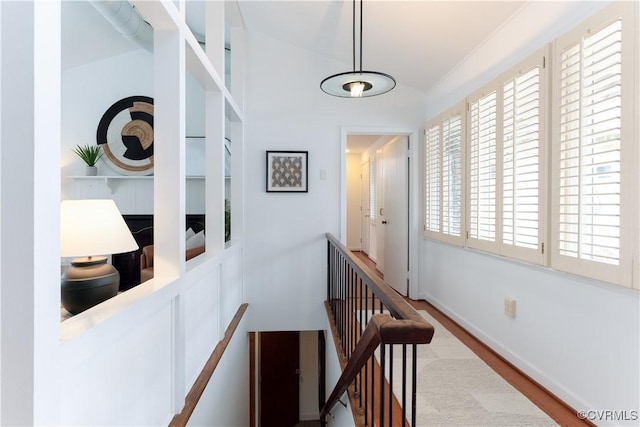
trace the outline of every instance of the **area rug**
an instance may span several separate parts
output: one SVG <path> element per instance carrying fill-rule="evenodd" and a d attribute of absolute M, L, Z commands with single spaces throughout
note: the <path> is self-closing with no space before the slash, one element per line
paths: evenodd
<path fill-rule="evenodd" d="M 437 426 L 449 427 L 460 426 L 557 426 L 558 424 L 493 370 L 472 351 L 425 311 L 420 309 L 419 313 L 435 328 L 434 338 L 430 344 L 418 345 L 416 415 L 416 427 Z M 402 346 L 394 346 L 393 353 L 394 377 L 393 391 L 400 402 L 402 386 Z M 411 374 L 411 346 L 407 346 L 407 367 L 409 378 Z M 389 349 L 385 355 L 387 371 L 390 364 Z M 407 397 L 407 414 L 411 413 L 410 398 Z M 410 396 L 411 391 L 408 385 L 407 396 Z M 375 355 L 380 360 L 379 349 Z"/>

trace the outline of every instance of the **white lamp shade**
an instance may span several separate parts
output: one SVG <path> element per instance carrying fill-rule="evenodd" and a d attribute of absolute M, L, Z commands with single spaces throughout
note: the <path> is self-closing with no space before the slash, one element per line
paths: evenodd
<path fill-rule="evenodd" d="M 61 204 L 61 221 L 60 225 L 61 251 L 61 257 L 78 257 L 114 254 L 133 251 L 139 248 L 115 203 L 113 200 L 63 200 Z"/>

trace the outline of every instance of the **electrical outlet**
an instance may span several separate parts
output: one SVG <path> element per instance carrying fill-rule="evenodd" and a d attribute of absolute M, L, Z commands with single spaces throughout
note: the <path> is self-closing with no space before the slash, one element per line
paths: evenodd
<path fill-rule="evenodd" d="M 516 300 L 508 297 L 504 299 L 504 312 L 508 317 L 515 318 L 516 316 Z"/>

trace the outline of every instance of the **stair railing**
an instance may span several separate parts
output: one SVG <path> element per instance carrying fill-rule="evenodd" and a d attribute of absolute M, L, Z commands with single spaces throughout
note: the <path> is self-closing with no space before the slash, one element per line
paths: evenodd
<path fill-rule="evenodd" d="M 332 235 L 327 233 L 328 255 L 327 300 L 325 304 L 339 354 L 343 372 L 320 413 L 321 420 L 325 420 L 342 395 L 347 392 L 357 425 L 368 426 L 399 426 L 416 425 L 417 345 L 430 343 L 435 330 L 407 301 L 380 278 Z M 398 345 L 402 352 L 400 373 L 394 372 L 394 349 Z M 407 408 L 409 408 L 411 421 L 407 421 Z M 406 368 L 409 359 L 411 368 Z"/>

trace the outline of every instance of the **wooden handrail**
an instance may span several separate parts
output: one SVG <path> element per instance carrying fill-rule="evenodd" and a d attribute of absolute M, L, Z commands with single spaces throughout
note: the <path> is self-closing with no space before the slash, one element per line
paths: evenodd
<path fill-rule="evenodd" d="M 375 295 L 386 307 L 394 318 L 398 319 L 413 320 L 419 322 L 426 322 L 426 320 L 400 295 L 392 288 L 381 279 L 363 262 L 354 256 L 353 253 L 331 234 L 327 232 L 326 236 L 329 241 L 347 257 L 350 264 L 354 271 L 366 281 L 368 287 L 372 290 Z"/>
<path fill-rule="evenodd" d="M 331 234 L 327 233 L 326 237 L 345 257 L 350 266 L 362 279 L 384 305 L 391 315 L 382 313 L 373 315 L 355 347 L 337 383 L 320 413 L 320 418 L 324 419 L 338 401 L 340 396 L 347 390 L 380 344 L 425 344 L 431 342 L 434 332 L 433 326 L 429 323 L 401 296 L 381 279 L 361 261 L 353 256 L 352 252 L 346 248 Z"/>
<path fill-rule="evenodd" d="M 185 399 L 185 404 L 181 412 L 175 415 L 169 424 L 169 427 L 185 427 L 190 418 L 218 364 L 222 357 L 234 334 L 248 307 L 247 303 L 241 304 L 226 330 L 223 339 L 217 344 L 199 375 L 196 379 Z"/>
<path fill-rule="evenodd" d="M 357 345 L 355 350 L 344 369 L 337 383 L 320 413 L 320 419 L 324 419 L 343 394 L 347 389 L 353 380 L 363 367 L 380 343 L 381 339 L 380 327 L 392 319 L 389 315 L 382 314 L 378 314 L 373 316 Z"/>
<path fill-rule="evenodd" d="M 337 402 L 340 396 L 344 393 L 373 354 L 377 347 L 381 344 L 422 344 L 429 343 L 433 337 L 434 329 L 426 320 L 421 322 L 393 319 L 389 314 L 377 314 L 373 315 L 358 342 L 355 349 L 320 414 L 322 420 Z"/>

